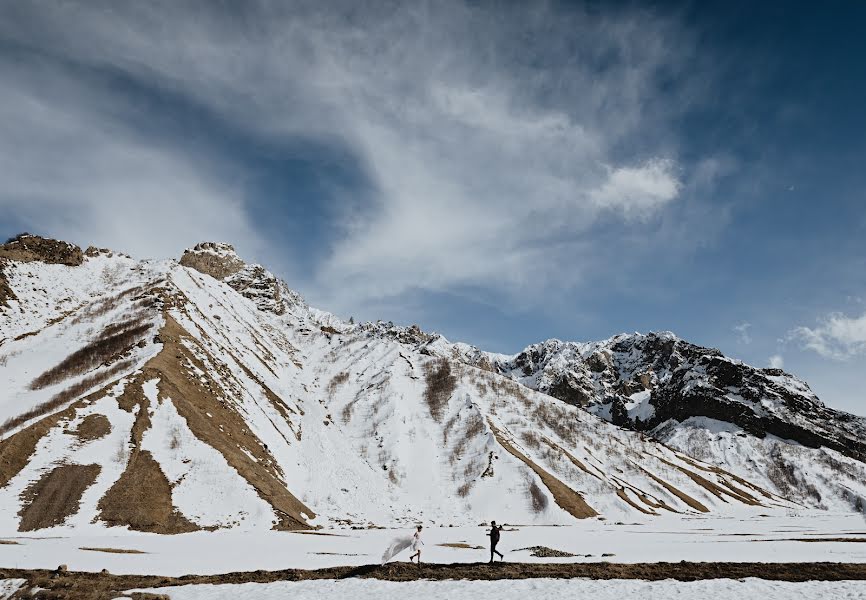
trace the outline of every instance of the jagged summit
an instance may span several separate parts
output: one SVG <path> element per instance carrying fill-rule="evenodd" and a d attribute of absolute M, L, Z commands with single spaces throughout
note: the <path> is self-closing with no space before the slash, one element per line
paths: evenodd
<path fill-rule="evenodd" d="M 248 264 L 239 257 L 231 244 L 215 242 L 203 242 L 184 252 L 179 262 L 180 265 L 188 267 L 225 282 L 234 289 L 254 302 L 259 309 L 281 315 L 293 308 L 304 304 L 303 298 L 260 264 Z"/>
<path fill-rule="evenodd" d="M 71 527 L 83 529 L 121 528 L 166 533 L 215 528 L 294 529 L 324 524 L 362 526 L 414 523 L 473 524 L 495 515 L 512 523 L 560 524 L 583 518 L 649 518 L 661 514 L 786 510 L 796 505 L 841 510 L 855 509 L 866 491 L 866 470 L 854 444 L 864 420 L 825 409 L 802 381 L 780 372 L 755 369 L 667 333 L 619 335 L 600 342 L 579 343 L 548 340 L 513 356 L 493 354 L 389 321 L 354 326 L 312 307 L 263 266 L 246 264 L 228 244 L 202 243 L 184 253 L 180 261 L 138 261 L 112 252 L 85 252 L 81 263 L 70 267 L 58 253 L 76 250 L 24 237 L 3 260 L 8 289 L 14 297 L 0 317 L 0 504 L 18 509 L 0 512 L 0 531 Z M 794 430 L 815 435 L 799 443 L 787 433 Z"/>

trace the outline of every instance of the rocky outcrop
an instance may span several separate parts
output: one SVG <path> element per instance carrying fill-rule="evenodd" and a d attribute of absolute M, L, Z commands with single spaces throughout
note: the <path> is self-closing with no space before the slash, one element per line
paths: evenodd
<path fill-rule="evenodd" d="M 228 277 L 237 273 L 246 267 L 246 263 L 237 255 L 233 246 L 229 244 L 213 242 L 198 243 L 194 248 L 186 250 L 179 261 L 181 265 L 191 268 L 220 280 L 224 280 Z"/>
<path fill-rule="evenodd" d="M 289 288 L 273 274 L 260 265 L 248 265 L 239 271 L 225 279 L 226 283 L 242 295 L 252 300 L 260 310 L 282 315 L 292 306 L 303 304 L 301 296 Z"/>
<path fill-rule="evenodd" d="M 261 265 L 255 264 L 248 265 L 237 255 L 233 246 L 225 243 L 211 242 L 201 242 L 191 249 L 187 249 L 179 261 L 181 265 L 194 269 L 224 282 L 244 296 L 253 301 L 260 310 L 280 315 L 285 314 L 291 307 L 304 304 L 303 298 Z"/>
<path fill-rule="evenodd" d="M 77 266 L 82 264 L 84 260 L 84 255 L 80 247 L 70 243 L 42 237 L 27 233 L 23 233 L 10 239 L 0 247 L 0 257 L 19 262 L 30 262 L 37 261 L 49 264 L 61 264 L 71 266 Z"/>

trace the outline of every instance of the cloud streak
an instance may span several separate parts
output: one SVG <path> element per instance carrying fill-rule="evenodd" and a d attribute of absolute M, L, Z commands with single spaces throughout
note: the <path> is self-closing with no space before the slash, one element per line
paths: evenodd
<path fill-rule="evenodd" d="M 687 68 L 689 39 L 674 21 L 638 12 L 561 11 L 549 4 L 489 8 L 457 2 L 377 4 L 326 3 L 248 3 L 236 11 L 215 11 L 210 3 L 138 3 L 109 9 L 94 2 L 64 5 L 28 3 L 13 7 L 0 25 L 0 37 L 23 46 L 38 38 L 48 54 L 91 68 L 109 68 L 185 98 L 248 134 L 271 142 L 308 139 L 342 148 L 357 160 L 366 179 L 363 193 L 345 193 L 336 199 L 333 220 L 336 238 L 311 285 L 318 299 L 338 308 L 423 289 L 438 291 L 485 288 L 519 296 L 548 293 L 585 283 L 593 269 L 610 268 L 617 251 L 599 248 L 594 229 L 622 230 L 622 246 L 656 244 L 666 208 L 686 200 L 695 185 L 706 185 L 707 169 L 688 175 L 677 161 L 675 141 L 664 135 L 665 123 L 679 108 L 657 91 L 660 77 L 670 84 Z M 147 255 L 163 244 L 208 237 L 255 239 L 242 197 L 220 166 L 224 157 L 205 153 L 193 160 L 168 140 L 151 140 L 85 106 L 106 104 L 119 116 L 137 109 L 109 89 L 85 91 L 80 81 L 67 80 L 62 95 L 40 95 L 36 84 L 5 64 L 7 80 L 3 132 L 19 139 L 37 133 L 20 154 L 11 142 L 0 146 L 0 158 L 15 176 L 0 205 L 44 226 L 46 215 L 57 214 L 52 226 Z M 58 177 L 37 177 L 46 164 L 65 167 Z M 147 234 L 130 237 L 128 219 Z"/>
<path fill-rule="evenodd" d="M 800 326 L 792 330 L 788 335 L 788 339 L 798 343 L 803 349 L 810 350 L 826 358 L 837 360 L 847 360 L 866 354 L 866 313 L 858 317 L 849 317 L 841 313 L 831 313 L 819 320 L 817 326 L 813 327 Z"/>

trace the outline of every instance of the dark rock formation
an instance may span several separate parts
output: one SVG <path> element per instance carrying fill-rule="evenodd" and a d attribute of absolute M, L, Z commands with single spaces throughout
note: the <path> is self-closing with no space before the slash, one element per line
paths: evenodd
<path fill-rule="evenodd" d="M 690 344 L 669 333 L 620 335 L 604 342 L 581 344 L 552 340 L 529 347 L 512 359 L 495 363 L 497 369 L 526 385 L 566 402 L 580 406 L 620 426 L 649 431 L 673 422 L 682 422 L 693 417 L 704 417 L 733 424 L 758 437 L 772 435 L 810 447 L 827 447 L 860 461 L 866 461 L 866 419 L 825 407 L 805 383 L 779 369 L 755 368 L 724 356 L 718 350 Z M 650 391 L 648 400 L 640 392 Z"/>

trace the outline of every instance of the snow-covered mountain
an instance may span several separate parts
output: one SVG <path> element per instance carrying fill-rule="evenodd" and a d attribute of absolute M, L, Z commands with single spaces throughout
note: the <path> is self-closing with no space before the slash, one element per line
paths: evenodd
<path fill-rule="evenodd" d="M 497 356 L 420 331 L 381 323 L 355 325 L 308 306 L 299 295 L 263 267 L 244 263 L 227 244 L 203 243 L 186 252 L 180 261 L 138 261 L 122 254 L 24 235 L 0 247 L 0 503 L 0 530 L 118 527 L 168 533 L 216 528 L 295 529 L 323 525 L 372 526 L 422 521 L 441 524 L 474 524 L 492 518 L 514 523 L 566 523 L 589 517 L 618 518 L 674 513 L 787 510 L 800 504 L 849 509 L 863 493 L 866 466 L 845 448 L 845 431 L 860 432 L 864 421 L 851 417 L 844 428 L 821 430 L 828 441 L 815 450 L 780 438 L 766 426 L 763 436 L 720 413 L 698 415 L 668 407 L 702 386 L 717 386 L 713 366 L 688 353 L 688 376 L 672 360 L 686 345 L 671 336 L 616 338 L 594 345 L 543 344 L 536 355 Z M 780 395 L 757 399 L 767 413 L 792 424 L 806 412 L 788 403 L 786 392 L 820 406 L 804 385 L 783 374 L 766 373 L 766 386 Z M 664 361 L 640 345 L 648 343 L 673 346 Z M 556 383 L 563 377 L 588 395 L 584 398 Z M 753 402 L 741 382 L 739 396 L 730 402 Z M 802 491 L 812 485 L 821 499 Z"/>
<path fill-rule="evenodd" d="M 823 509 L 866 511 L 866 418 L 827 408 L 803 381 L 779 369 L 755 368 L 721 354 L 718 350 L 690 344 L 669 332 L 618 335 L 603 341 L 582 343 L 551 340 L 530 346 L 514 356 L 493 354 L 465 344 L 452 344 L 440 336 L 426 334 L 417 329 L 380 323 L 370 326 L 385 335 L 413 345 L 422 352 L 447 357 L 503 375 L 524 386 L 583 409 L 621 427 L 645 433 L 682 452 L 742 476 L 803 505 Z"/>

